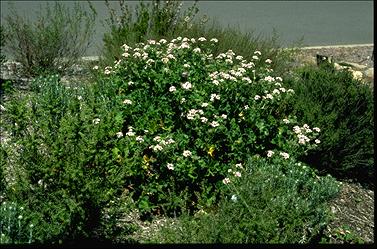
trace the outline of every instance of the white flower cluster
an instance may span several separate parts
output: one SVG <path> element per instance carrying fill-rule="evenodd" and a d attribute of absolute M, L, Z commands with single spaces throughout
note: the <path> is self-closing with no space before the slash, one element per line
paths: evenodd
<path fill-rule="evenodd" d="M 136 136 L 136 137 L 135 140 L 140 143 L 144 141 L 143 137 L 142 136 L 138 136 L 137 137 L 135 133 L 132 126 L 130 126 L 129 125 L 128 130 L 126 134 L 126 136 L 130 137 L 134 137 Z M 123 133 L 122 132 L 118 132 L 117 134 L 116 132 L 117 137 L 119 138 L 123 137 Z"/>
<path fill-rule="evenodd" d="M 187 114 L 187 119 L 192 120 L 196 118 L 200 118 L 200 115 L 203 115 L 204 113 L 202 109 L 190 109 Z"/>
<path fill-rule="evenodd" d="M 149 148 L 156 152 L 158 151 L 162 151 L 164 147 L 165 147 L 171 144 L 175 143 L 175 141 L 171 138 L 162 139 L 160 136 L 155 136 L 152 140 L 158 143 L 155 145 L 150 145 Z"/>
<path fill-rule="evenodd" d="M 216 100 L 220 100 L 220 95 L 216 94 L 211 94 L 210 99 L 211 103 L 212 102 L 216 99 Z"/>
<path fill-rule="evenodd" d="M 279 155 L 282 156 L 286 161 L 290 156 L 288 153 L 284 152 L 280 152 Z M 268 150 L 267 153 L 267 157 L 270 158 L 275 154 L 275 152 L 271 150 Z"/>
<path fill-rule="evenodd" d="M 304 124 L 302 127 L 296 126 L 293 127 L 293 131 L 297 136 L 299 145 L 300 144 L 305 144 L 310 142 L 310 138 L 307 135 L 313 132 L 314 129 L 315 132 L 320 132 L 320 130 L 318 127 L 314 127 L 313 130 L 311 129 L 310 128 L 307 124 Z M 319 139 L 315 139 L 314 143 L 319 144 L 320 142 L 320 140 Z"/>

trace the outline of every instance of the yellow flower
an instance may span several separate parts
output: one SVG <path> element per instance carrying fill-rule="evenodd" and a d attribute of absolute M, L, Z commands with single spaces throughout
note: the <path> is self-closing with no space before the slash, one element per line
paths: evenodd
<path fill-rule="evenodd" d="M 212 157 L 213 157 L 213 154 L 215 150 L 215 146 L 211 146 L 208 151 L 207 153 Z"/>

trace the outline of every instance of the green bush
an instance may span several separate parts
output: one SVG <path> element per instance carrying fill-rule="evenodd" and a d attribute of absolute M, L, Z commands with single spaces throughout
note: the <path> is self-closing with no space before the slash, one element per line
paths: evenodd
<path fill-rule="evenodd" d="M 269 158 L 262 158 L 255 155 L 245 166 L 237 165 L 230 169 L 226 192 L 216 209 L 209 211 L 202 210 L 193 217 L 184 215 L 177 220 L 160 228 L 149 241 L 153 243 L 250 243 L 255 244 L 312 243 L 317 241 L 329 220 L 329 211 L 326 203 L 338 192 L 338 186 L 335 180 L 330 176 L 318 178 L 311 168 L 292 159 L 285 160 L 276 153 Z"/>
<path fill-rule="evenodd" d="M 64 86 L 56 75 L 45 78 L 38 78 L 32 83 L 32 94 L 14 97 L 6 104 L 6 112 L 4 120 L 4 125 L 10 133 L 10 140 L 4 148 L 8 156 L 4 166 L 6 170 L 5 177 L 14 176 L 14 180 L 6 185 L 6 197 L 10 200 L 22 200 L 32 212 L 36 223 L 33 241 L 40 242 L 58 242 L 92 236 L 92 231 L 100 226 L 102 216 L 101 211 L 109 201 L 120 195 L 123 189 L 120 181 L 124 178 L 121 168 L 112 166 L 108 146 L 112 139 L 107 132 L 110 132 L 114 118 L 107 102 L 102 99 L 102 95 L 96 96 L 87 88 L 74 86 Z M 98 116 L 103 121 L 98 124 Z M 8 146 L 16 143 L 16 147 Z M 20 165 L 13 169 L 12 165 Z M 17 172 L 9 172 L 10 168 Z"/>
<path fill-rule="evenodd" d="M 37 13 L 37 20 L 33 22 L 17 13 L 13 6 L 10 15 L 5 17 L 5 26 L 7 30 L 8 39 L 5 48 L 15 60 L 21 63 L 23 68 L 23 74 L 29 76 L 33 76 L 52 73 L 63 73 L 76 62 L 84 53 L 89 44 L 89 40 L 94 32 L 94 21 L 97 14 L 90 4 L 91 9 L 90 13 L 82 9 L 81 5 L 76 3 L 72 10 L 66 7 L 57 1 L 52 8 L 47 4 L 42 12 Z"/>
<path fill-rule="evenodd" d="M 372 90 L 368 86 L 357 80 L 353 79 L 352 74 L 346 71 L 334 71 L 322 68 L 305 67 L 299 70 L 298 75 L 298 79 L 287 82 L 288 85 L 295 90 L 296 96 L 293 100 L 292 106 L 295 114 L 300 122 L 310 123 L 321 128 L 322 132 L 319 138 L 321 142 L 316 149 L 313 150 L 303 159 L 308 163 L 317 167 L 322 171 L 327 172 L 342 178 L 353 178 L 365 183 L 373 183 L 374 174 L 374 134 L 373 107 L 374 103 Z"/>
<path fill-rule="evenodd" d="M 209 206 L 216 202 L 219 185 L 230 164 L 243 161 L 248 154 L 265 154 L 268 149 L 281 148 L 293 156 L 302 154 L 307 147 L 298 144 L 298 139 L 292 130 L 296 118 L 287 114 L 285 104 L 294 93 L 291 89 L 284 89 L 281 77 L 271 77 L 270 60 L 260 61 L 261 51 L 255 51 L 252 61 L 247 61 L 230 50 L 225 53 L 213 54 L 218 42 L 216 38 L 207 41 L 204 37 L 193 39 L 178 37 L 169 43 L 163 39 L 159 41 L 150 40 L 145 44 L 140 42 L 135 49 L 123 44 L 122 59 L 98 72 L 100 78 L 99 83 L 103 85 L 101 93 L 108 94 L 120 111 L 117 115 L 118 123 L 113 128 L 117 133 L 118 138 L 114 142 L 112 152 L 116 164 L 125 165 L 125 160 L 133 158 L 127 162 L 128 183 L 139 188 L 133 190 L 140 209 L 146 212 L 164 210 L 171 214 L 180 209 L 183 201 L 194 210 L 198 204 Z M 308 146 L 316 146 L 312 138 L 318 134 L 314 133 Z"/>

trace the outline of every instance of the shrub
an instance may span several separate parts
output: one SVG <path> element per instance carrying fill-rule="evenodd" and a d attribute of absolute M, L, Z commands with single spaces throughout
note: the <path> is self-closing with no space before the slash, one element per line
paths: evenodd
<path fill-rule="evenodd" d="M 181 14 L 181 1 L 155 1 L 145 4 L 142 1 L 133 11 L 124 1 L 120 0 L 119 4 L 121 11 L 120 16 L 117 15 L 115 10 L 111 9 L 107 1 L 106 1 L 110 16 L 106 21 L 107 25 L 111 31 L 105 34 L 103 39 L 104 45 L 102 52 L 103 58 L 102 65 L 106 66 L 121 58 L 122 51 L 121 46 L 125 43 L 132 46 L 140 42 L 145 42 L 149 39 L 161 40 L 162 38 L 170 40 L 178 36 L 185 37 L 205 37 L 209 40 L 212 38 L 218 38 L 219 42 L 212 50 L 212 54 L 218 54 L 224 51 L 232 50 L 237 54 L 243 56 L 245 60 L 252 60 L 253 51 L 262 51 L 260 62 L 264 62 L 267 58 L 272 60 L 271 68 L 279 75 L 286 74 L 286 67 L 293 57 L 295 49 L 281 49 L 281 45 L 278 41 L 278 35 L 274 31 L 271 37 L 264 37 L 253 32 L 244 33 L 238 28 L 234 27 L 222 28 L 216 20 L 208 24 L 208 18 L 204 15 L 199 21 L 196 17 L 198 10 L 196 2 L 185 12 Z M 257 68 L 259 62 L 255 62 Z M 132 16 L 135 11 L 136 16 Z"/>
<path fill-rule="evenodd" d="M 150 238 L 150 242 L 159 243 L 250 243 L 254 244 L 277 243 L 312 243 L 317 241 L 329 219 L 329 211 L 326 204 L 338 192 L 338 186 L 335 180 L 330 176 L 318 178 L 311 168 L 290 158 L 286 160 L 276 153 L 269 158 L 264 158 L 257 156 L 252 157 L 245 166 L 237 165 L 229 170 L 229 182 L 225 182 L 228 190 L 224 192 L 224 196 L 215 210 L 207 211 L 202 210 L 193 217 L 184 215 L 177 220 L 160 228 L 154 237 Z"/>
<path fill-rule="evenodd" d="M 2 65 L 6 60 L 6 58 L 4 54 L 3 48 L 6 43 L 6 37 L 5 32 L 3 26 L 0 26 L 0 65 Z"/>
<path fill-rule="evenodd" d="M 5 47 L 16 60 L 22 64 L 23 68 L 23 74 L 30 76 L 52 73 L 63 73 L 79 59 L 84 53 L 89 44 L 89 40 L 94 31 L 93 27 L 96 14 L 95 10 L 91 6 L 91 12 L 84 11 L 79 4 L 75 4 L 72 10 L 57 2 L 52 9 L 48 4 L 43 11 L 37 14 L 37 20 L 33 22 L 19 15 L 13 7 L 11 10 L 11 14 L 5 17 L 5 28 L 6 26 L 9 41 Z"/>
<path fill-rule="evenodd" d="M 272 150 L 279 151 L 284 158 L 298 157 L 316 145 L 315 140 L 319 130 L 305 125 L 300 127 L 286 105 L 294 94 L 294 90 L 284 88 L 282 78 L 272 72 L 269 59 L 260 62 L 261 52 L 256 50 L 250 62 L 230 50 L 225 53 L 212 54 L 219 41 L 215 37 L 207 41 L 204 37 L 193 39 L 179 37 L 169 42 L 163 39 L 159 41 L 149 40 L 146 44 L 140 43 L 132 48 L 124 43 L 122 57 L 113 65 L 96 71 L 98 81 L 85 85 L 67 85 L 62 83 L 58 76 L 41 77 L 34 80 L 30 94 L 14 97 L 7 103 L 4 122 L 11 139 L 4 148 L 8 155 L 5 165 L 5 178 L 10 180 L 6 185 L 6 198 L 25 202 L 35 220 L 35 241 L 54 242 L 93 237 L 95 231 L 102 230 L 106 239 L 115 236 L 104 223 L 104 210 L 110 214 L 108 203 L 127 192 L 145 219 L 154 214 L 179 215 L 184 208 L 194 211 L 201 208 L 209 208 L 218 202 L 223 186 L 222 182 L 232 165 L 246 162 L 249 155 L 270 155 Z M 131 224 L 127 229 L 134 231 Z"/>
<path fill-rule="evenodd" d="M 327 172 L 342 178 L 353 178 L 365 183 L 373 183 L 374 174 L 374 133 L 373 108 L 374 102 L 371 89 L 366 85 L 357 80 L 353 79 L 352 74 L 346 71 L 335 71 L 322 68 L 305 67 L 299 70 L 297 80 L 287 81 L 288 85 L 295 90 L 296 96 L 293 100 L 292 106 L 295 114 L 301 122 L 309 123 L 319 127 L 323 130 L 319 138 L 321 142 L 318 146 L 307 155 L 303 159 L 308 163 L 315 166 L 322 171 Z"/>
<path fill-rule="evenodd" d="M 306 147 L 298 144 L 299 140 L 291 128 L 295 125 L 295 117 L 289 115 L 284 104 L 293 94 L 292 90 L 283 88 L 281 77 L 271 77 L 270 59 L 260 62 L 261 51 L 255 51 L 252 61 L 247 61 L 230 50 L 217 55 L 211 52 L 216 49 L 218 40 L 214 38 L 207 42 L 205 38 L 192 39 L 179 37 L 169 43 L 163 39 L 159 41 L 149 40 L 146 44 L 140 43 L 134 49 L 124 44 L 122 58 L 112 66 L 108 66 L 99 72 L 102 93 L 108 94 L 120 111 L 117 115 L 117 125 L 113 127 L 118 138 L 114 142 L 112 151 L 117 164 L 124 165 L 127 158 L 133 158 L 127 164 L 128 175 L 127 182 L 137 188 L 129 190 L 134 192 L 141 210 L 159 212 L 163 207 L 168 214 L 180 210 L 182 199 L 194 210 L 198 204 L 209 206 L 216 202 L 217 189 L 230 164 L 242 162 L 247 154 L 265 154 L 268 149 L 282 148 L 293 156 L 303 154 Z M 170 200 L 181 200 L 178 204 Z M 315 146 L 315 142 L 310 142 L 311 146 Z M 305 136 L 307 140 L 313 139 Z"/>
<path fill-rule="evenodd" d="M 198 11 L 196 5 L 196 1 L 189 9 L 182 14 L 181 11 L 182 1 L 161 1 L 155 0 L 146 3 L 141 0 L 134 10 L 130 8 L 124 0 L 118 0 L 119 8 L 121 12 L 119 16 L 114 9 L 111 8 L 108 0 L 105 1 L 110 17 L 106 21 L 106 26 L 110 28 L 110 32 L 105 34 L 103 38 L 104 43 L 103 54 L 105 59 L 104 63 L 108 64 L 121 58 L 121 45 L 126 44 L 133 45 L 139 42 L 143 42 L 151 38 L 157 39 L 178 34 L 185 29 L 189 29 L 193 18 L 194 18 Z M 133 15 L 134 12 L 136 16 Z"/>
<path fill-rule="evenodd" d="M 92 231 L 99 227 L 102 218 L 101 211 L 108 202 L 122 193 L 122 168 L 112 167 L 107 145 L 111 140 L 107 133 L 113 122 L 112 112 L 108 112 L 108 105 L 105 100 L 101 99 L 102 95 L 95 97 L 88 88 L 73 86 L 64 86 L 56 75 L 45 78 L 37 78 L 32 85 L 33 93 L 16 97 L 6 103 L 6 118 L 4 118 L 4 125 L 10 133 L 10 140 L 4 148 L 8 155 L 5 165 L 5 178 L 11 179 L 6 185 L 6 197 L 10 200 L 22 200 L 30 209 L 35 220 L 35 229 L 33 241 L 38 242 L 52 243 L 88 237 L 93 236 Z M 97 124 L 97 116 L 101 117 L 101 124 Z M 10 147 L 11 144 L 17 144 L 17 147 Z M 11 165 L 20 165 L 16 169 Z"/>

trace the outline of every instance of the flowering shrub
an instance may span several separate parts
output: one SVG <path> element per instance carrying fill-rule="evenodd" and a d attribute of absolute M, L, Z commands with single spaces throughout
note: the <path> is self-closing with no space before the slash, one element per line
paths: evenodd
<path fill-rule="evenodd" d="M 210 205 L 216 198 L 218 188 L 230 165 L 244 162 L 247 156 L 255 154 L 266 155 L 268 150 L 281 150 L 288 159 L 289 153 L 293 156 L 301 155 L 309 148 L 316 146 L 320 141 L 315 139 L 320 129 L 316 127 L 312 129 L 306 124 L 302 127 L 297 126 L 294 116 L 289 115 L 289 111 L 285 104 L 294 95 L 294 90 L 285 88 L 281 77 L 273 75 L 273 70 L 269 67 L 271 60 L 260 61 L 261 51 L 255 51 L 251 61 L 247 61 L 230 50 L 224 53 L 216 54 L 210 53 L 217 45 L 218 39 L 177 37 L 169 42 L 164 39 L 158 41 L 150 40 L 132 47 L 124 44 L 122 58 L 103 70 L 97 69 L 100 80 L 99 84 L 111 86 L 115 105 L 122 109 L 117 115 L 119 121 L 115 127 L 113 152 L 117 164 L 127 167 L 129 171 L 128 183 L 133 184 L 133 190 L 138 198 L 140 208 L 147 210 L 163 203 L 168 199 L 167 194 L 173 188 L 175 195 L 188 188 L 189 196 L 187 203 Z M 124 159 L 130 157 L 134 158 L 133 163 L 129 165 L 124 165 Z M 256 63 L 263 66 L 255 67 Z M 172 204 L 170 208 L 175 209 Z"/>
<path fill-rule="evenodd" d="M 217 39 L 177 37 L 169 42 L 163 39 L 158 41 L 150 40 L 132 47 L 124 44 L 121 59 L 102 69 L 98 65 L 93 68 L 97 75 L 97 81 L 86 85 L 68 85 L 61 82 L 58 76 L 41 77 L 34 80 L 31 93 L 27 95 L 14 95 L 5 105 L 5 118 L 1 120 L 8 135 L 7 141 L 0 147 L 2 154 L 6 155 L 4 162 L 5 195 L 7 200 L 22 200 L 31 212 L 34 220 L 33 241 L 54 242 L 94 236 L 94 232 L 103 229 L 104 237 L 112 239 L 119 231 L 110 229 L 120 215 L 117 209 L 118 205 L 126 210 L 122 202 L 110 203 L 120 198 L 137 207 L 146 219 L 151 214 L 164 213 L 168 215 L 179 214 L 184 207 L 193 210 L 213 207 L 231 180 L 230 176 L 240 178 L 244 175 L 242 168 L 249 156 L 258 154 L 278 164 L 277 159 L 289 162 L 320 143 L 316 136 L 321 132 L 320 128 L 297 123 L 295 116 L 290 115 L 289 101 L 294 95 L 294 91 L 284 87 L 283 79 L 270 68 L 271 59 L 261 60 L 261 51 L 253 51 L 252 60 L 247 61 L 230 50 L 219 54 L 212 54 L 218 43 Z M 130 233 L 136 228 L 127 226 Z"/>

